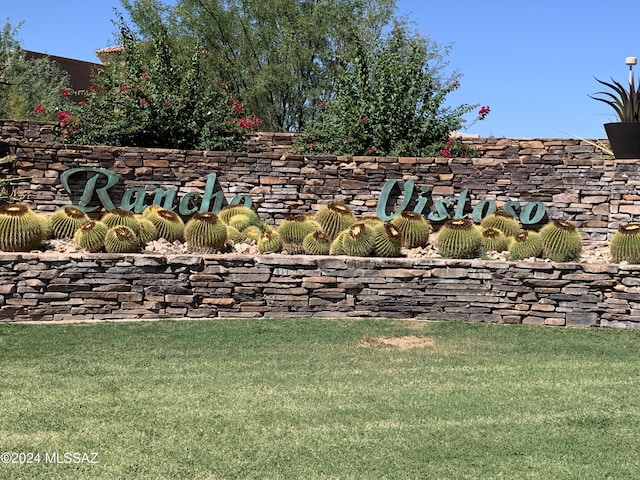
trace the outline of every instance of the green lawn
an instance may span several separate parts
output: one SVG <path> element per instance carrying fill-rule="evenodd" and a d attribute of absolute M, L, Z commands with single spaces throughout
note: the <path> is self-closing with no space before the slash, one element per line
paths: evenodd
<path fill-rule="evenodd" d="M 0 325 L 0 452 L 40 453 L 40 464 L 0 464 L 1 479 L 185 479 L 208 478 L 231 479 L 405 479 L 524 478 L 569 479 L 640 478 L 640 332 L 608 329 L 573 329 L 453 323 L 426 323 L 374 320 L 262 319 L 75 325 Z M 405 349 L 385 344 L 384 338 L 418 336 L 423 346 Z M 97 453 L 97 464 L 65 462 L 64 453 Z"/>

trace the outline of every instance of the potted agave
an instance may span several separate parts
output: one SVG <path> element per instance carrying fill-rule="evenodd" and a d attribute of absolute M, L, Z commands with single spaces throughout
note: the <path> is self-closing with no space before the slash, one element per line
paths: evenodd
<path fill-rule="evenodd" d="M 615 158 L 624 159 L 640 159 L 640 86 L 635 87 L 632 68 L 637 62 L 637 57 L 627 57 L 626 64 L 630 66 L 629 84 L 628 88 L 612 79 L 612 83 L 596 80 L 607 87 L 612 91 L 597 92 L 601 97 L 590 96 L 594 99 L 606 103 L 614 109 L 619 121 L 604 124 L 608 139 Z"/>

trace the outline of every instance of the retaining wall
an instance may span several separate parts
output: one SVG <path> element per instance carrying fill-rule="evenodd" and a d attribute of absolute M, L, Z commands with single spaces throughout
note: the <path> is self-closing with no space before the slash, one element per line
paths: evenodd
<path fill-rule="evenodd" d="M 609 326 L 634 328 L 640 325 L 640 266 L 400 258 L 396 259 L 270 255 L 256 256 L 226 255 L 155 255 L 66 254 L 40 253 L 0 253 L 0 321 L 106 320 L 160 318 L 323 316 L 383 317 L 494 322 L 568 326 Z M 374 214 L 383 184 L 387 179 L 415 180 L 416 187 L 427 186 L 431 201 L 444 197 L 454 198 L 468 188 L 472 206 L 485 199 L 544 202 L 550 217 L 575 221 L 588 241 L 608 240 L 619 224 L 640 221 L 640 196 L 636 190 L 640 182 L 636 161 L 618 161 L 604 157 L 590 143 L 571 139 L 469 139 L 484 155 L 478 158 L 307 157 L 285 153 L 292 137 L 287 134 L 257 136 L 249 140 L 259 152 L 235 153 L 61 145 L 55 142 L 51 124 L 0 122 L 4 151 L 17 155 L 16 173 L 30 177 L 19 185 L 27 202 L 40 211 L 53 210 L 77 200 L 62 189 L 59 174 L 73 167 L 107 168 L 121 176 L 120 192 L 129 187 L 173 187 L 179 195 L 204 189 L 206 174 L 215 173 L 225 195 L 249 194 L 260 216 L 278 221 L 288 215 L 310 212 L 331 201 L 343 201 L 359 214 Z"/>
<path fill-rule="evenodd" d="M 602 265 L 431 259 L 396 259 L 270 255 L 256 256 L 228 255 L 187 255 L 173 256 L 145 255 L 21 253 L 0 255 L 0 321 L 114 320 L 131 319 L 253 317 L 373 317 L 451 320 L 565 326 L 607 326 L 635 328 L 640 327 L 640 265 Z"/>

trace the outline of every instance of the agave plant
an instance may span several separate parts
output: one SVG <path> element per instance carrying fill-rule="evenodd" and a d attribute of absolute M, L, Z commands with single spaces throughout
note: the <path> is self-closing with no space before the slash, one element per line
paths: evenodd
<path fill-rule="evenodd" d="M 612 79 L 611 83 L 596 79 L 601 84 L 611 89 L 613 92 L 606 91 L 598 92 L 594 95 L 603 95 L 604 97 L 589 96 L 592 98 L 607 104 L 613 108 L 621 122 L 635 122 L 640 121 L 640 86 L 636 89 L 633 79 L 631 75 L 628 89 L 618 82 Z"/>

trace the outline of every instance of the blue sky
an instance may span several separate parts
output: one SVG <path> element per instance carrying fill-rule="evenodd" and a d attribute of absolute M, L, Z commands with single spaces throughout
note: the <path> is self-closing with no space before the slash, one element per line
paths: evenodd
<path fill-rule="evenodd" d="M 593 76 L 605 80 L 613 78 L 624 83 L 628 77 L 628 67 L 623 63 L 628 56 L 640 57 L 640 35 L 638 28 L 640 2 L 625 0 L 582 0 L 538 0 L 534 2 L 518 2 L 502 0 L 459 0 L 452 2 L 425 0 L 397 0 L 398 14 L 412 21 L 416 29 L 438 44 L 452 46 L 448 56 L 449 68 L 462 74 L 460 89 L 448 98 L 452 106 L 465 103 L 491 106 L 491 114 L 469 128 L 468 132 L 483 136 L 540 138 L 578 136 L 588 138 L 605 138 L 603 123 L 615 120 L 609 107 L 587 97 L 601 89 Z M 2 20 L 8 18 L 14 26 L 23 21 L 18 37 L 25 49 L 96 62 L 94 50 L 114 45 L 113 7 L 121 9 L 120 0 L 78 1 L 54 2 L 50 0 L 18 1 L 0 0 Z M 640 73 L 640 64 L 635 70 L 637 78 Z"/>

